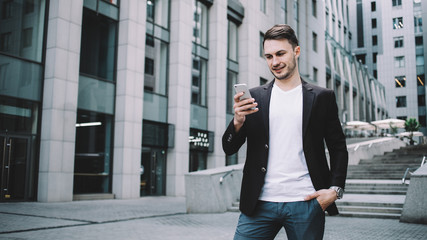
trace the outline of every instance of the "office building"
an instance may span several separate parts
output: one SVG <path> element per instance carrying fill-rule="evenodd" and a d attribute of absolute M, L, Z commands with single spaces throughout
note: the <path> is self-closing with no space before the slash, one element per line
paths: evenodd
<path fill-rule="evenodd" d="M 354 119 L 376 119 L 376 115 L 384 115 L 383 102 L 384 88 L 366 73 L 365 69 L 351 54 L 347 1 L 325 1 L 258 0 L 41 0 L 0 0 L 0 130 L 1 150 L 1 201 L 16 200 L 51 202 L 106 198 L 134 198 L 150 195 L 185 196 L 184 175 L 189 172 L 235 164 L 244 161 L 244 150 L 233 156 L 226 157 L 222 150 L 221 141 L 222 133 L 233 116 L 232 101 L 234 83 L 246 83 L 252 88 L 273 79 L 264 60 L 262 45 L 263 33 L 276 23 L 287 23 L 294 27 L 299 37 L 302 52 L 299 62 L 302 78 L 309 82 L 334 89 L 339 103 L 340 118 L 343 122 Z"/>
<path fill-rule="evenodd" d="M 353 22 L 358 22 L 351 27 L 357 41 L 353 41 L 353 50 L 358 60 L 367 66 L 369 70 L 385 88 L 387 108 L 390 118 L 406 119 L 411 118 L 417 119 L 422 126 L 420 131 L 427 133 L 426 124 L 425 75 L 426 68 L 424 61 L 425 51 L 423 41 L 426 37 L 426 30 L 422 23 L 422 19 L 426 17 L 427 11 L 427 4 L 419 0 L 404 1 L 398 0 L 377 1 L 373 0 L 350 0 L 350 14 Z"/>

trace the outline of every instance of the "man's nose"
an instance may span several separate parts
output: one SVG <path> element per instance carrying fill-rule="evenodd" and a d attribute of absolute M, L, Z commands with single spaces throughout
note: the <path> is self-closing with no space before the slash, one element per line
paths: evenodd
<path fill-rule="evenodd" d="M 275 66 L 279 64 L 280 62 L 277 57 L 273 56 L 272 63 L 273 66 Z"/>

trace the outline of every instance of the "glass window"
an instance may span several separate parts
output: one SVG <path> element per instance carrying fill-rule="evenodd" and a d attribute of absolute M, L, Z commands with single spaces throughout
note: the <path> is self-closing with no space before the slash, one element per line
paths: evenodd
<path fill-rule="evenodd" d="M 407 106 L 406 97 L 407 96 L 397 96 L 396 99 L 396 107 L 398 108 L 405 107 Z"/>
<path fill-rule="evenodd" d="M 24 61 L 22 60 L 0 54 L 0 95 L 3 95 L 32 100 L 37 101 L 41 101 L 41 90 L 43 75 L 43 70 L 41 65 L 33 62 Z"/>
<path fill-rule="evenodd" d="M 228 70 L 227 73 L 227 97 L 226 110 L 228 114 L 234 114 L 234 108 L 233 110 L 234 101 L 233 99 L 235 94 L 234 87 L 235 84 L 237 84 L 237 80 L 238 74 L 235 72 Z"/>
<path fill-rule="evenodd" d="M 32 46 L 32 42 L 33 28 L 24 28 L 22 32 L 22 48 L 27 48 Z"/>
<path fill-rule="evenodd" d="M 418 106 L 426 106 L 426 100 L 425 95 L 418 95 Z"/>
<path fill-rule="evenodd" d="M 22 1 L 3 0 L 5 1 L 0 1 L 0 22 L 0 52 L 38 62 L 42 62 L 43 35 L 44 29 L 45 1 L 40 0 Z"/>
<path fill-rule="evenodd" d="M 416 46 L 422 46 L 423 44 L 423 36 L 416 36 L 415 38 L 415 42 Z"/>
<path fill-rule="evenodd" d="M 317 0 L 312 0 L 312 15 L 315 17 L 317 17 Z"/>
<path fill-rule="evenodd" d="M 146 56 L 145 61 L 145 74 L 152 75 L 154 74 L 154 60 L 150 58 L 147 58 Z"/>
<path fill-rule="evenodd" d="M 151 22 L 155 24 L 163 27 L 167 29 L 168 29 L 169 25 L 169 0 L 147 0 L 147 21 Z"/>
<path fill-rule="evenodd" d="M 12 32 L 5 32 L 0 34 L 0 51 L 5 52 L 9 52 L 11 49 L 12 42 L 11 41 Z"/>
<path fill-rule="evenodd" d="M 397 56 L 399 57 L 394 57 L 394 67 L 399 68 L 404 67 L 405 65 L 405 60 L 404 56 Z"/>
<path fill-rule="evenodd" d="M 373 63 L 377 63 L 377 54 L 379 53 L 375 52 L 372 54 L 373 61 L 372 59 Z"/>
<path fill-rule="evenodd" d="M 395 37 L 394 40 L 394 48 L 400 48 L 404 47 L 404 41 L 403 36 L 399 36 L 401 37 Z"/>
<path fill-rule="evenodd" d="M 297 22 L 299 18 L 298 12 L 299 14 L 299 10 L 298 1 L 296 0 L 294 0 L 293 9 L 294 7 L 294 18 Z"/>
<path fill-rule="evenodd" d="M 416 66 L 424 66 L 424 55 L 416 55 Z"/>
<path fill-rule="evenodd" d="M 115 85 L 110 82 L 102 81 L 81 75 L 80 75 L 79 79 L 79 83 L 78 102 L 78 108 L 98 112 L 112 114 L 114 113 L 115 89 Z"/>
<path fill-rule="evenodd" d="M 230 21 L 228 21 L 228 59 L 233 61 L 238 62 L 238 31 L 237 26 L 234 22 Z"/>
<path fill-rule="evenodd" d="M 420 15 L 416 15 L 418 16 L 414 16 L 414 32 L 417 33 L 421 33 L 423 32 L 422 25 L 422 16 Z"/>
<path fill-rule="evenodd" d="M 417 86 L 424 86 L 425 80 L 425 75 L 423 74 L 419 75 L 417 77 Z"/>
<path fill-rule="evenodd" d="M 12 8 L 13 0 L 4 0 L 6 1 L 2 1 L 1 17 L 0 19 L 5 19 L 12 18 Z"/>
<path fill-rule="evenodd" d="M 366 64 L 366 54 L 358 54 L 357 56 L 356 54 L 356 59 L 363 64 Z"/>
<path fill-rule="evenodd" d="M 213 151 L 213 139 L 214 135 L 213 132 L 192 128 L 190 128 L 189 142 L 190 144 L 190 153 L 189 170 L 190 172 L 202 170 L 207 169 L 207 153 Z"/>
<path fill-rule="evenodd" d="M 105 114 L 90 112 L 78 109 L 77 114 L 76 133 L 75 156 L 74 179 L 74 194 L 91 193 L 110 193 L 111 191 L 112 168 L 113 132 L 113 116 Z"/>
<path fill-rule="evenodd" d="M 377 20 L 378 19 L 375 18 L 371 19 L 371 25 L 372 29 L 376 29 L 377 27 Z"/>
<path fill-rule="evenodd" d="M 419 122 L 422 127 L 426 127 L 426 116 L 425 115 L 421 115 L 417 118 L 419 118 Z"/>
<path fill-rule="evenodd" d="M 400 0 L 392 0 L 392 5 L 393 7 L 397 6 L 401 6 L 402 5 L 402 1 Z"/>
<path fill-rule="evenodd" d="M 38 110 L 38 104 L 31 101 L 22 100 L 9 97 L 4 97 L 0 96 L 0 131 L 4 131 L 6 130 L 9 132 L 14 133 L 37 134 Z"/>
<path fill-rule="evenodd" d="M 396 76 L 395 79 L 395 87 L 397 88 L 401 88 L 406 86 L 406 77 L 404 76 Z"/>
<path fill-rule="evenodd" d="M 167 95 L 168 69 L 168 44 L 160 40 L 149 35 L 146 37 L 150 39 L 150 44 L 146 44 L 146 49 L 145 53 L 146 57 L 145 64 L 144 89 L 151 92 L 162 95 Z"/>
<path fill-rule="evenodd" d="M 313 40 L 312 45 L 314 53 L 315 52 L 317 52 L 317 34 L 313 32 L 312 34 Z"/>
<path fill-rule="evenodd" d="M 318 81 L 318 69 L 314 67 L 313 68 L 313 81 L 316 82 Z"/>
<path fill-rule="evenodd" d="M 398 29 L 403 28 L 403 17 L 396 17 L 398 18 L 393 18 L 393 29 Z"/>
<path fill-rule="evenodd" d="M 82 34 L 80 60 L 80 72 L 94 77 L 106 80 L 113 81 L 115 80 L 115 65 L 117 41 L 116 36 L 117 22 L 113 20 L 86 8 L 84 8 L 83 11 Z"/>
<path fill-rule="evenodd" d="M 207 61 L 197 56 L 193 56 L 193 63 L 198 63 L 193 65 L 192 83 L 191 94 L 192 92 L 191 103 L 194 104 L 200 105 L 202 106 L 206 106 L 207 104 Z"/>
<path fill-rule="evenodd" d="M 196 0 L 193 5 L 193 11 L 194 15 L 193 24 L 193 42 L 204 47 L 207 47 L 208 33 L 208 10 L 207 6 Z"/>
<path fill-rule="evenodd" d="M 264 35 L 261 31 L 260 33 L 260 56 L 264 58 L 264 48 L 263 43 L 264 39 Z"/>
<path fill-rule="evenodd" d="M 101 0 L 115 5 L 117 5 L 119 0 Z"/>
<path fill-rule="evenodd" d="M 374 12 L 376 11 L 376 2 L 371 2 L 371 11 Z"/>
<path fill-rule="evenodd" d="M 378 44 L 378 39 L 377 35 L 373 35 L 372 38 L 372 44 L 373 46 L 377 46 Z"/>
<path fill-rule="evenodd" d="M 266 13 L 266 0 L 259 0 L 260 2 L 260 11 L 264 13 Z"/>

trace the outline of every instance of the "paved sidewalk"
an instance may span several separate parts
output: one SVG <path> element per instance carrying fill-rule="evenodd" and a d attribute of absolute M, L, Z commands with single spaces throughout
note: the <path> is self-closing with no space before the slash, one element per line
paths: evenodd
<path fill-rule="evenodd" d="M 43 240 L 58 239 L 64 240 L 121 239 L 173 240 L 177 239 L 194 240 L 225 240 L 232 239 L 239 214 L 234 212 L 207 214 L 185 214 L 185 198 L 175 197 L 145 197 L 140 199 L 128 200 L 113 200 L 79 201 L 64 203 L 44 203 L 34 202 L 0 203 L 0 240 L 43 239 Z M 399 240 L 406 239 L 426 239 L 427 233 L 427 225 L 401 223 L 397 220 L 335 217 L 327 217 L 326 224 L 325 239 L 341 239 L 345 240 L 360 239 L 366 240 L 375 239 Z M 275 239 L 287 239 L 283 229 Z"/>

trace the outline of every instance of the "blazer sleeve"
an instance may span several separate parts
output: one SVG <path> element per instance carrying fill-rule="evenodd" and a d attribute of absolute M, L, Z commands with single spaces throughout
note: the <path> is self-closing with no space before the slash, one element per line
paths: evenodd
<path fill-rule="evenodd" d="M 226 130 L 223 135 L 222 140 L 222 144 L 224 152 L 228 155 L 231 155 L 237 152 L 244 143 L 245 143 L 246 139 L 246 129 L 245 124 L 242 126 L 240 130 L 236 133 L 234 125 L 234 117 L 229 124 Z"/>
<path fill-rule="evenodd" d="M 344 133 L 343 133 L 340 121 L 338 117 L 338 109 L 334 92 L 331 90 L 330 94 L 327 118 L 325 140 L 329 152 L 330 160 L 330 165 L 332 177 L 331 180 L 331 186 L 338 186 L 344 188 L 347 174 L 348 158 L 348 154 L 346 142 Z"/>

